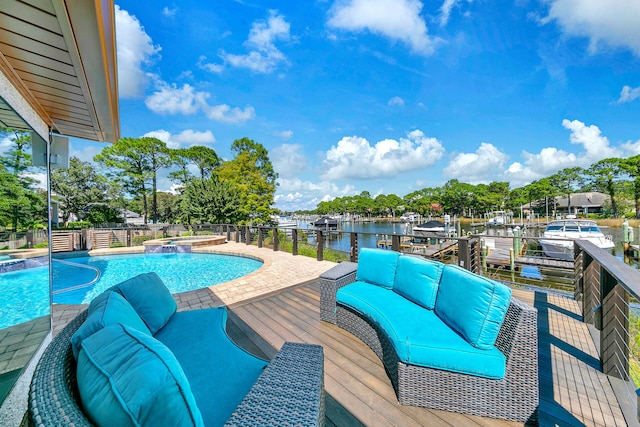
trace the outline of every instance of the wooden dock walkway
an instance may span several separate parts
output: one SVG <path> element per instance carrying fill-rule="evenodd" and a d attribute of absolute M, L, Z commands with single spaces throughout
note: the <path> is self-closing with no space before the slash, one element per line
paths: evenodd
<path fill-rule="evenodd" d="M 491 267 L 498 268 L 510 267 L 511 259 L 511 251 L 513 248 L 513 238 L 507 237 L 492 236 L 490 237 L 484 237 L 485 242 L 490 241 L 492 243 L 486 246 L 491 248 L 486 258 L 486 264 Z M 526 253 L 527 241 L 523 239 L 522 249 L 519 254 L 514 255 L 515 268 L 519 268 L 523 265 L 527 265 L 558 269 L 568 269 L 573 270 L 574 266 L 573 262 L 558 260 L 541 256 L 529 256 L 523 255 Z"/>
<path fill-rule="evenodd" d="M 387 426 L 515 426 L 523 424 L 408 406 L 399 405 L 390 382 L 379 359 L 363 342 L 334 325 L 319 320 L 319 286 L 316 280 L 312 282 L 249 301 L 231 305 L 229 317 L 234 327 L 244 331 L 255 345 L 270 356 L 287 341 L 305 342 L 323 345 L 325 354 L 325 387 L 327 394 L 327 424 L 339 426 L 350 425 Z M 606 376 L 600 372 L 597 352 L 586 325 L 581 322 L 578 305 L 574 300 L 553 294 L 518 290 L 514 290 L 514 295 L 538 309 L 539 326 L 540 390 L 539 424 L 543 426 L 622 426 L 627 425 Z"/>

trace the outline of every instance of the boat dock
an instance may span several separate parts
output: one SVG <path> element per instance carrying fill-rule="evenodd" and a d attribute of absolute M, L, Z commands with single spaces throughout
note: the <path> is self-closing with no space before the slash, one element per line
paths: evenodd
<path fill-rule="evenodd" d="M 519 252 L 515 254 L 514 245 L 514 238 L 508 237 L 499 237 L 495 236 L 490 238 L 484 238 L 485 244 L 488 250 L 485 258 L 485 262 L 488 267 L 496 268 L 500 269 L 505 267 L 519 269 L 523 266 L 534 266 L 558 269 L 574 269 L 574 262 L 558 260 L 541 256 L 526 256 L 528 244 L 526 239 L 522 239 Z"/>

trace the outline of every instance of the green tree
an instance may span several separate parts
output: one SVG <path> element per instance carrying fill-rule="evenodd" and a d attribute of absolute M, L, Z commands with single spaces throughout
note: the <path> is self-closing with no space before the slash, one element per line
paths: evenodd
<path fill-rule="evenodd" d="M 189 164 L 196 166 L 200 174 L 199 178 L 203 181 L 211 177 L 215 169 L 221 165 L 222 161 L 214 150 L 205 146 L 191 146 L 193 147 L 171 150 L 171 154 L 174 164 L 178 166 L 178 171 L 170 172 L 170 177 L 181 184 L 186 185 L 187 180 L 192 177 L 188 169 Z"/>
<path fill-rule="evenodd" d="M 41 224 L 45 224 L 47 216 L 46 201 L 38 192 L 31 189 L 15 175 L 9 172 L 3 164 L 0 164 L 0 224 L 4 227 L 9 227 L 16 232 L 21 228 L 28 228 L 34 225 Z"/>
<path fill-rule="evenodd" d="M 567 194 L 568 200 L 568 212 L 571 213 L 571 193 L 581 189 L 584 185 L 585 181 L 584 176 L 584 169 L 579 167 L 573 167 L 569 168 L 566 168 L 556 173 L 549 177 L 552 185 L 558 190 L 560 194 Z"/>
<path fill-rule="evenodd" d="M 68 222 L 70 215 L 74 214 L 77 218 L 81 218 L 85 211 L 86 206 L 91 203 L 102 202 L 106 199 L 108 186 L 105 177 L 99 175 L 91 163 L 82 161 L 76 157 L 71 157 L 69 163 L 69 169 L 53 169 L 51 173 L 51 188 L 61 206 L 63 222 Z"/>
<path fill-rule="evenodd" d="M 611 205 L 614 218 L 618 218 L 618 212 L 616 198 L 616 189 L 618 186 L 619 182 L 625 171 L 622 165 L 622 160 L 618 158 L 607 158 L 599 161 L 592 165 L 586 172 L 587 175 L 591 177 L 592 183 L 594 187 L 597 191 L 604 192 L 610 196 Z"/>
<path fill-rule="evenodd" d="M 179 196 L 168 192 L 159 191 L 157 194 L 157 198 L 158 204 L 157 208 L 158 212 L 158 218 L 159 222 L 170 223 L 175 223 L 178 219 L 180 209 L 179 204 Z"/>
<path fill-rule="evenodd" d="M 235 184 L 244 196 L 243 201 L 242 211 L 246 220 L 254 220 L 264 223 L 270 222 L 270 215 L 277 212 L 271 207 L 277 184 L 277 175 L 268 156 L 268 152 L 262 145 L 247 138 L 243 138 L 233 142 L 231 149 L 236 155 L 232 160 L 223 163 L 215 170 L 220 182 L 227 181 Z"/>
<path fill-rule="evenodd" d="M 85 206 L 81 217 L 83 221 L 87 221 L 93 224 L 122 223 L 123 219 L 121 213 L 116 209 L 106 203 L 90 203 Z"/>
<path fill-rule="evenodd" d="M 32 164 L 32 155 L 30 154 L 31 144 L 31 140 L 30 133 L 6 128 L 0 128 L 0 136 L 7 137 L 12 142 L 12 146 L 2 157 L 2 164 L 15 176 L 22 176 Z"/>
<path fill-rule="evenodd" d="M 144 137 L 141 138 L 122 138 L 115 143 L 103 149 L 97 156 L 93 159 L 111 170 L 110 176 L 121 183 L 126 191 L 133 196 L 142 198 L 144 219 L 146 224 L 148 215 L 148 206 L 147 197 L 149 192 L 148 185 L 151 181 L 152 207 L 152 221 L 157 222 L 157 171 L 172 164 L 172 160 L 169 150 L 164 142 L 156 138 Z"/>
<path fill-rule="evenodd" d="M 225 223 L 229 224 L 238 223 L 245 219 L 246 215 L 243 211 L 244 198 L 243 191 L 234 182 L 227 180 L 223 181 L 214 176 L 203 181 L 199 179 L 192 179 L 187 185 L 184 192 L 183 209 L 192 217 L 196 218 L 202 223 L 206 222 L 217 223 Z"/>
<path fill-rule="evenodd" d="M 631 184 L 633 196 L 635 203 L 635 217 L 640 219 L 640 154 L 622 160 L 620 166 L 632 180 Z"/>

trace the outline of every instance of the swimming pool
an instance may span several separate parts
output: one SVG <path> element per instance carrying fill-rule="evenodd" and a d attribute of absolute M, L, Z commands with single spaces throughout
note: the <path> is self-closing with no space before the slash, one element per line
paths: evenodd
<path fill-rule="evenodd" d="M 152 271 L 157 273 L 172 293 L 176 293 L 203 288 L 235 279 L 255 271 L 262 265 L 261 261 L 243 257 L 215 254 L 187 253 L 170 253 L 166 254 L 134 254 L 70 258 L 63 260 L 96 268 L 101 271 L 99 281 L 92 286 L 65 292 L 64 290 L 89 282 L 96 277 L 96 272 L 91 269 L 53 262 L 53 303 L 72 304 L 87 303 L 108 288 L 135 275 Z M 2 292 L 0 329 L 34 319 L 49 314 L 49 308 L 46 304 L 39 306 L 35 301 L 48 301 L 48 267 L 37 267 L 0 274 L 0 288 Z"/>

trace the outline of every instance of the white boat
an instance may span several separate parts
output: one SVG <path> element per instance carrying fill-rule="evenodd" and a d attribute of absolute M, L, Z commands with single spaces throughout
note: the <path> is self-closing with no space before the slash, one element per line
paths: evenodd
<path fill-rule="evenodd" d="M 491 226 L 498 226 L 503 225 L 505 224 L 505 220 L 503 216 L 495 216 L 497 217 L 490 218 L 488 221 L 488 225 Z"/>
<path fill-rule="evenodd" d="M 594 221 L 588 220 L 555 220 L 549 223 L 544 232 L 542 237 L 539 241 L 546 256 L 553 258 L 570 261 L 574 260 L 574 240 L 586 240 L 591 242 L 602 249 L 609 249 L 614 248 L 615 244 L 610 236 L 605 236 Z"/>
<path fill-rule="evenodd" d="M 418 237 L 445 237 L 445 224 L 435 220 L 433 220 L 423 224 L 415 225 L 412 229 L 413 234 Z"/>
<path fill-rule="evenodd" d="M 417 221 L 419 217 L 419 214 L 413 212 L 409 212 L 404 214 L 400 217 L 400 221 L 404 223 L 413 223 Z"/>

